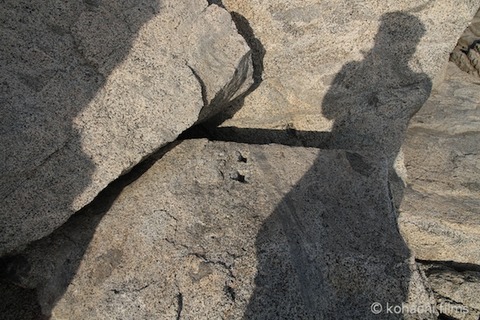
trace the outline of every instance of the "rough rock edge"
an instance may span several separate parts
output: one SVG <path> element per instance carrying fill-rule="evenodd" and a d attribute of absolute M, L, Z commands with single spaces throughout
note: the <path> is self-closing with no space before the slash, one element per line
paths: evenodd
<path fill-rule="evenodd" d="M 440 314 L 438 319 L 470 319 L 475 320 L 480 319 L 480 309 L 467 304 L 464 304 L 440 293 L 433 287 L 431 285 L 429 278 L 432 274 L 439 274 L 443 277 L 448 276 L 448 274 L 454 273 L 463 278 L 468 278 L 468 282 L 476 282 L 480 287 L 480 265 L 474 264 L 460 263 L 453 261 L 439 261 L 423 260 L 417 259 L 416 262 L 423 277 L 424 276 L 427 283 L 436 300 L 436 307 Z"/>
<path fill-rule="evenodd" d="M 473 75 L 480 76 L 480 9 L 476 14 L 471 23 L 464 32 L 460 38 L 457 45 L 451 54 L 450 61 L 455 62 L 460 69 L 468 73 Z"/>

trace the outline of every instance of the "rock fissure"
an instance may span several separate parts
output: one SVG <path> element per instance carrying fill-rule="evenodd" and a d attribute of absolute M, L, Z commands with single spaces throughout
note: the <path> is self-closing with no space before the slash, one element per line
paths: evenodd
<path fill-rule="evenodd" d="M 205 107 L 209 105 L 207 94 L 207 90 L 206 86 L 204 82 L 195 70 L 190 66 L 189 66 L 187 62 L 186 65 L 191 71 L 193 75 L 198 82 L 201 90 L 202 99 L 203 103 L 203 107 Z"/>
<path fill-rule="evenodd" d="M 437 272 L 441 272 L 445 271 L 452 270 L 459 272 L 466 272 L 470 271 L 477 272 L 479 277 L 478 280 L 480 284 L 480 264 L 465 263 L 461 263 L 456 261 L 447 261 L 431 260 L 415 259 L 418 263 L 431 266 L 428 270 L 427 274 L 429 274 Z"/>
<path fill-rule="evenodd" d="M 179 292 L 176 297 L 177 297 L 177 314 L 176 318 L 177 320 L 181 320 L 182 313 L 183 309 L 184 302 L 183 298 L 183 294 L 180 292 Z"/>
<path fill-rule="evenodd" d="M 228 271 L 228 273 L 229 277 L 234 279 L 235 277 L 233 273 L 234 264 L 229 264 L 223 261 L 219 260 L 213 260 L 209 259 L 205 254 L 198 253 L 196 252 L 192 252 L 188 255 L 194 256 L 200 259 L 205 262 L 205 263 L 219 266 L 223 268 Z"/>

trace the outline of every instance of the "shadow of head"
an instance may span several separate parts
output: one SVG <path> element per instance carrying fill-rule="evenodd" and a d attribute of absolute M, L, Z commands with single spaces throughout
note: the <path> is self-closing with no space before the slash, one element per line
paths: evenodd
<path fill-rule="evenodd" d="M 372 51 L 380 51 L 381 54 L 384 54 L 399 63 L 408 63 L 408 62 L 415 52 L 418 43 L 425 33 L 426 31 L 425 27 L 421 21 L 413 15 L 403 12 L 390 12 L 383 15 L 380 20 L 380 25 L 377 33 L 374 38 L 375 44 Z"/>
<path fill-rule="evenodd" d="M 422 22 L 416 17 L 410 14 L 402 12 L 392 12 L 381 15 L 379 27 L 374 37 L 374 45 L 371 50 L 367 52 L 363 52 L 365 58 L 361 61 L 353 61 L 344 65 L 333 81 L 332 87 L 338 86 L 342 86 L 351 92 L 358 91 L 379 91 L 404 86 L 418 79 L 419 75 L 409 66 L 418 45 L 426 30 Z M 327 109 L 325 116 L 330 119 L 335 118 L 335 116 L 329 114 Z M 326 96 L 328 99 L 328 92 Z"/>

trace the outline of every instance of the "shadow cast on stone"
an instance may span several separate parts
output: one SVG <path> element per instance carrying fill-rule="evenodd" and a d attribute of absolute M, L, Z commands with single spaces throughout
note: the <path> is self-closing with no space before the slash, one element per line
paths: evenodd
<path fill-rule="evenodd" d="M 268 219 L 264 222 L 256 239 L 258 270 L 255 280 L 255 289 L 244 315 L 245 319 L 371 319 L 404 318 L 401 314 L 372 314 L 370 307 L 375 301 L 382 304 L 399 305 L 407 301 L 411 272 L 409 268 L 410 252 L 398 230 L 395 204 L 401 200 L 402 185 L 392 186 L 396 176 L 393 165 L 402 144 L 409 119 L 419 110 L 430 94 L 431 82 L 426 74 L 414 72 L 408 65 L 425 30 L 418 18 L 400 11 L 383 14 L 373 49 L 366 53 L 363 61 L 347 63 L 336 76 L 322 103 L 322 114 L 335 122 L 331 134 L 318 133 L 319 144 L 327 147 L 308 171 L 283 199 Z M 244 135 L 254 143 L 260 137 L 283 136 L 288 145 L 295 145 L 288 140 L 289 133 L 269 132 L 253 129 Z"/>
<path fill-rule="evenodd" d="M 370 308 L 371 302 L 398 304 L 406 300 L 410 275 L 406 261 L 410 254 L 398 231 L 388 176 L 393 174 L 393 162 L 400 148 L 408 121 L 428 97 L 431 85 L 427 76 L 410 70 L 408 63 L 424 30 L 417 18 L 403 13 L 389 13 L 384 16 L 373 48 L 362 61 L 349 63 L 339 72 L 322 104 L 323 115 L 334 120 L 333 132 L 327 133 L 226 128 L 209 129 L 241 109 L 245 93 L 230 110 L 211 120 L 204 134 L 216 140 L 258 143 L 263 135 L 265 143 L 277 142 L 289 145 L 348 150 L 329 157 L 320 156 L 305 175 L 290 191 L 263 225 L 256 239 L 258 262 L 258 273 L 255 279 L 255 289 L 245 313 L 247 319 L 288 319 L 371 318 Z M 50 236 L 31 244 L 22 254 L 2 258 L 0 265 L 3 280 L 23 284 L 43 290 L 42 313 L 48 315 L 71 281 L 101 219 L 123 188 L 145 171 L 155 161 L 161 157 L 168 148 L 158 153 L 137 170 L 115 182 L 98 196 L 96 200 L 83 209 Z M 63 95 L 68 101 L 55 101 L 61 105 L 70 101 L 72 106 L 67 115 L 62 115 L 67 130 L 72 130 L 71 121 L 103 85 L 105 78 L 97 74 L 94 67 L 88 64 L 82 65 L 84 78 L 72 72 L 63 76 L 80 83 L 70 89 L 76 91 L 83 86 L 82 81 L 95 81 L 89 92 L 78 99 L 68 91 Z M 254 49 L 255 83 L 247 94 L 253 91 L 261 83 L 262 61 L 265 50 L 241 16 L 232 13 L 238 29 L 251 40 L 250 46 Z M 128 38 L 119 38 L 116 46 L 126 54 L 136 32 L 151 16 L 145 14 L 145 21 L 139 22 Z M 78 183 L 88 186 L 94 166 L 82 152 L 75 155 L 91 169 L 84 172 Z M 94 10 L 100 2 L 86 1 L 89 10 Z M 112 71 L 119 60 L 108 65 L 107 73 Z M 78 147 L 81 151 L 80 136 L 77 132 Z M 29 290 L 24 297 L 33 299 Z M 31 84 L 35 90 L 40 80 Z M 39 319 L 42 315 L 32 315 L 32 319 Z M 0 284 L 8 290 L 10 284 Z M 63 31 L 60 27 L 53 28 L 59 32 Z M 152 7 L 157 1 L 150 1 Z"/>
<path fill-rule="evenodd" d="M 1 3 L 2 33 L 0 92 L 0 103 L 3 115 L 1 135 L 3 148 L 1 169 L 5 174 L 0 193 L 4 207 L 26 206 L 28 222 L 42 230 L 51 228 L 45 220 L 52 218 L 47 213 L 62 210 L 69 210 L 78 195 L 90 185 L 95 166 L 90 157 L 83 152 L 81 132 L 74 126 L 73 120 L 90 102 L 104 85 L 109 75 L 127 56 L 140 28 L 160 10 L 158 0 L 148 0 L 141 3 L 89 1 L 66 1 L 55 5 L 48 2 L 28 3 L 24 1 L 7 1 Z M 61 297 L 79 262 L 72 257 L 83 253 L 101 217 L 93 205 L 81 211 L 88 214 L 78 214 L 52 235 L 65 238 L 63 244 L 57 248 L 48 247 L 48 238 L 35 242 L 22 253 L 17 249 L 0 258 L 0 288 L 3 296 L 14 295 L 19 303 L 8 303 L 2 298 L 3 317 L 41 319 L 48 315 L 56 301 Z M 36 286 L 56 286 L 54 294 L 41 304 L 43 315 L 38 313 L 39 308 L 33 306 L 30 314 L 25 314 L 25 305 L 38 306 L 32 291 Z M 44 283 L 39 283 L 39 272 L 42 268 L 47 272 L 61 272 L 60 279 L 41 279 Z M 1 232 L 6 239 L 25 231 L 20 225 Z M 73 230 L 72 225 L 84 224 L 81 235 L 68 234 Z M 118 19 L 128 12 L 131 14 L 128 25 L 121 24 Z M 56 264 L 57 255 L 65 255 L 63 267 Z M 84 49 L 94 52 L 94 56 L 85 57 Z M 31 248 L 40 248 L 38 243 L 43 243 L 44 247 L 36 252 Z M 89 32 L 95 30 L 95 37 L 89 36 Z M 35 256 L 39 260 L 32 261 L 30 255 Z M 42 166 L 42 172 L 37 171 L 38 166 Z M 65 196 L 58 200 L 60 194 Z"/>
<path fill-rule="evenodd" d="M 179 139 L 200 139 L 205 138 L 211 141 L 220 141 L 259 145 L 276 144 L 297 147 L 304 147 L 324 149 L 328 149 L 328 144 L 331 138 L 331 132 L 325 132 L 297 130 L 292 128 L 283 129 L 267 129 L 249 128 L 197 126 L 183 132 Z"/>
<path fill-rule="evenodd" d="M 4 316 L 14 319 L 28 311 L 22 318 L 42 319 L 48 318 L 57 301 L 61 298 L 74 276 L 101 220 L 125 186 L 135 180 L 167 152 L 178 143 L 174 142 L 150 156 L 131 171 L 113 182 L 96 197 L 94 201 L 72 216 L 69 220 L 47 237 L 31 243 L 27 247 L 0 258 L 0 286 L 3 290 L 3 295 L 10 298 L 1 300 L 5 303 L 1 307 Z M 90 177 L 95 168 L 89 157 L 82 152 L 81 135 L 72 124 L 73 120 L 103 86 L 108 76 L 113 70 L 127 55 L 138 31 L 159 9 L 157 0 L 150 0 L 137 5 L 140 13 L 128 32 L 119 37 L 112 37 L 114 26 L 103 25 L 105 31 L 96 42 L 99 46 L 93 61 L 82 56 L 81 47 L 75 49 L 71 54 L 73 61 L 66 61 L 69 65 L 80 61 L 80 65 L 77 69 L 64 72 L 59 79 L 50 80 L 50 85 L 63 90 L 59 98 L 56 91 L 50 95 L 50 100 L 60 108 L 69 107 L 61 114 L 47 114 L 52 124 L 60 121 L 66 128 L 60 128 L 69 134 L 70 138 L 67 155 L 56 162 L 56 167 L 50 171 L 63 176 L 61 163 L 74 161 L 84 171 L 78 174 L 74 187 L 80 191 L 91 183 Z M 51 8 L 46 5 L 35 11 L 32 25 L 26 25 L 30 29 L 38 29 L 39 38 L 46 38 L 49 46 L 58 46 L 57 42 L 63 39 L 46 37 L 52 33 L 62 35 L 73 41 L 70 31 L 72 24 L 67 19 L 75 20 L 83 9 L 88 17 L 122 12 L 134 8 L 125 2 L 115 4 L 110 2 L 110 12 L 106 13 L 104 5 L 101 1 L 86 1 L 79 4 L 67 3 L 66 11 L 71 10 L 65 17 L 66 21 L 56 20 L 60 26 L 51 26 L 46 21 Z M 248 21 L 239 14 L 230 13 L 240 33 L 251 47 L 254 70 L 254 84 L 233 102 L 229 109 L 209 119 L 210 124 L 222 122 L 241 108 L 245 97 L 259 86 L 263 69 L 263 57 L 265 51 L 259 40 L 254 35 Z M 41 83 L 49 83 L 44 79 L 39 77 L 38 81 L 24 81 L 38 92 L 42 91 Z M 62 200 L 69 205 L 75 198 L 76 193 L 71 193 Z M 53 135 L 51 144 L 56 142 Z M 111 55 L 111 50 L 115 50 L 115 55 Z M 15 11 L 24 8 L 20 5 Z M 58 186 L 60 190 L 67 186 Z M 72 49 L 79 44 L 72 44 Z M 101 74 L 96 70 L 102 68 Z M 27 141 L 34 140 L 32 136 Z"/>
<path fill-rule="evenodd" d="M 180 142 L 174 142 L 162 148 L 137 166 L 132 170 L 111 183 L 89 204 L 76 213 L 64 224 L 48 236 L 28 245 L 26 249 L 16 255 L 8 256 L 0 258 L 0 268 L 2 272 L 3 287 L 12 289 L 4 293 L 12 292 L 16 293 L 20 289 L 11 284 L 19 284 L 28 288 L 23 289 L 29 298 L 28 304 L 39 307 L 32 308 L 35 312 L 33 319 L 40 319 L 49 318 L 48 314 L 62 296 L 73 278 L 94 235 L 96 229 L 103 217 L 109 210 L 124 188 L 136 180 L 169 151 L 175 147 Z M 19 310 L 15 312 L 8 310 L 13 315 L 18 314 Z M 42 299 L 36 303 L 37 295 Z M 14 300 L 9 305 L 14 305 Z"/>

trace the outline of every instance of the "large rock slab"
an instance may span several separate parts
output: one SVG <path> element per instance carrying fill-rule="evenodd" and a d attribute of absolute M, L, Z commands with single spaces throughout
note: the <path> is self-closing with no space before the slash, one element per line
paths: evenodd
<path fill-rule="evenodd" d="M 200 140 L 187 140 L 177 145 L 134 182 L 112 195 L 101 196 L 50 236 L 30 245 L 24 253 L 11 261 L 18 266 L 10 277 L 24 286 L 36 288 L 43 311 L 54 319 L 91 319 L 106 318 L 139 319 L 242 319 L 378 319 L 434 319 L 435 311 L 422 279 L 399 232 L 387 181 L 388 167 L 352 152 L 276 145 L 263 146 Z M 403 310 L 413 310 L 402 315 L 398 308 L 403 306 Z"/>
<path fill-rule="evenodd" d="M 249 88 L 253 81 L 249 47 L 238 33 L 229 13 L 215 5 L 208 6 L 207 1 L 69 1 L 48 2 L 4 1 L 0 4 L 0 104 L 1 108 L 0 155 L 0 255 L 47 235 L 63 223 L 75 212 L 91 201 L 108 183 L 127 171 L 149 154 L 176 138 L 181 132 L 196 122 L 218 112 L 231 100 Z"/>
<path fill-rule="evenodd" d="M 451 260 L 461 263 L 480 264 L 480 234 L 479 229 L 480 187 L 479 183 L 480 155 L 480 93 L 476 81 L 463 74 L 454 64 L 449 65 L 450 74 L 447 79 L 433 94 L 418 114 L 412 119 L 404 146 L 405 160 L 408 174 L 407 183 L 401 209 L 400 221 L 407 240 L 419 259 L 430 260 Z"/>
<path fill-rule="evenodd" d="M 446 80 L 440 85 L 417 115 L 412 119 L 404 146 L 406 167 L 408 171 L 407 185 L 400 211 L 399 223 L 405 239 L 417 258 L 426 265 L 426 273 L 440 305 L 444 305 L 444 314 L 459 319 L 477 319 L 480 315 L 480 301 L 477 296 L 480 289 L 480 173 L 480 93 L 478 89 L 478 79 L 463 73 L 451 62 Z"/>
<path fill-rule="evenodd" d="M 323 99 L 338 83 L 337 75 L 348 66 L 370 68 L 370 77 L 354 80 L 364 84 L 368 89 L 366 93 L 375 93 L 382 84 L 383 71 L 399 76 L 406 71 L 425 74 L 436 85 L 440 83 L 445 65 L 459 37 L 465 29 L 480 6 L 480 1 L 454 0 L 440 1 L 418 0 L 398 1 L 379 1 L 373 0 L 359 1 L 337 0 L 333 1 L 249 0 L 243 1 L 223 0 L 225 7 L 236 14 L 240 24 L 248 22 L 252 33 L 252 43 L 260 43 L 258 58 L 263 58 L 263 83 L 244 100 L 243 106 L 225 126 L 271 128 L 292 127 L 301 130 L 331 131 L 336 119 L 324 112 Z M 379 67 L 368 63 L 372 61 L 380 63 L 403 50 L 406 46 L 414 50 L 408 60 L 408 69 L 403 67 L 404 63 L 397 63 L 401 68 Z M 395 13 L 409 15 L 417 19 L 404 20 L 396 33 L 380 33 L 382 24 L 395 23 Z M 377 126 L 373 121 L 364 126 Z M 415 27 L 419 21 L 424 29 Z M 354 114 L 361 114 L 364 110 L 356 110 Z M 382 41 L 390 37 L 396 41 Z M 353 118 L 349 125 L 356 125 Z"/>

